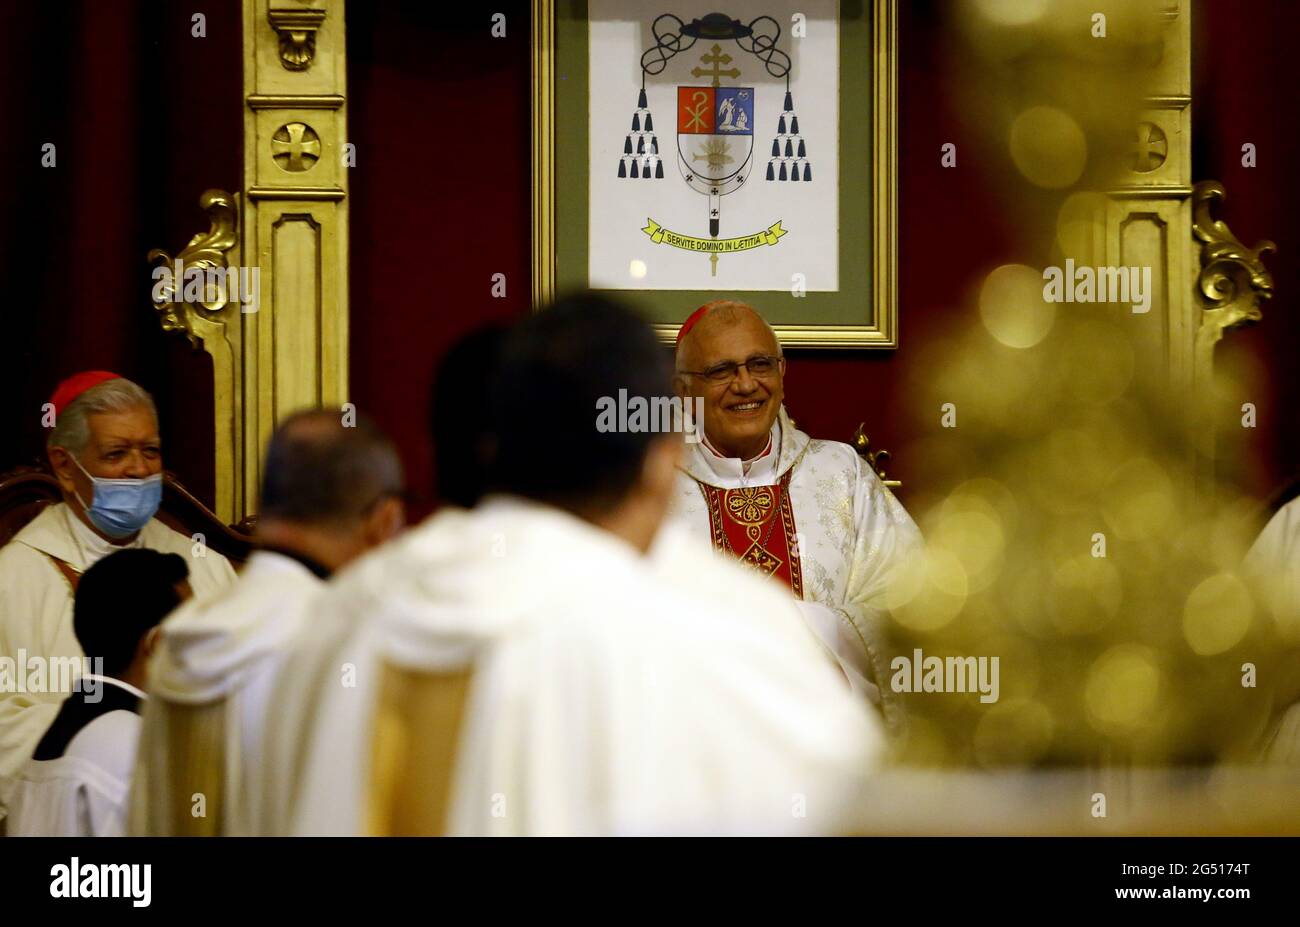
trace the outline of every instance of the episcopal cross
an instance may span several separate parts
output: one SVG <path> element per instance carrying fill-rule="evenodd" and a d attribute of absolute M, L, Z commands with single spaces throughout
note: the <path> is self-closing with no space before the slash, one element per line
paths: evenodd
<path fill-rule="evenodd" d="M 319 159 L 320 147 L 319 138 L 314 130 L 302 123 L 295 122 L 283 126 L 272 138 L 273 159 L 286 171 L 299 172 L 307 170 Z"/>
<path fill-rule="evenodd" d="M 710 54 L 701 55 L 700 61 L 707 65 L 711 65 L 711 69 L 696 67 L 690 73 L 695 77 L 710 77 L 712 81 L 712 87 L 720 87 L 720 76 L 727 76 L 736 80 L 740 75 L 739 68 L 731 68 L 727 70 L 720 70 L 721 65 L 729 64 L 732 60 L 731 56 L 723 53 L 720 45 L 714 44 Z"/>
<path fill-rule="evenodd" d="M 709 53 L 700 56 L 700 61 L 710 68 L 694 67 L 691 72 L 692 76 L 697 78 L 704 77 L 710 78 L 712 87 L 720 87 L 720 78 L 724 76 L 734 79 L 739 78 L 741 71 L 735 67 L 723 70 L 722 66 L 733 62 L 731 56 L 724 53 L 719 44 L 714 44 Z M 711 198 L 712 204 L 710 212 L 711 234 L 716 238 L 719 213 L 717 202 L 717 190 L 715 189 Z M 726 148 L 724 142 L 722 148 L 695 157 L 705 156 L 711 166 L 717 166 L 718 159 L 726 157 Z M 717 252 L 710 252 L 711 275 L 716 277 L 718 258 Z"/>

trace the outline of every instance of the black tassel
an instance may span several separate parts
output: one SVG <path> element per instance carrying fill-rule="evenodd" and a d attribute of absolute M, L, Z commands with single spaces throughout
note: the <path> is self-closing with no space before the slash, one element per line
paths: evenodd
<path fill-rule="evenodd" d="M 786 129 L 786 123 L 784 115 L 782 115 L 779 120 L 778 133 L 779 135 L 783 135 L 787 134 Z"/>
<path fill-rule="evenodd" d="M 658 154 L 657 138 L 655 136 L 651 136 L 650 141 L 650 146 L 649 150 L 651 154 Z"/>
<path fill-rule="evenodd" d="M 631 164 L 631 168 L 630 177 L 634 179 L 639 179 L 638 160 L 632 160 Z"/>
<path fill-rule="evenodd" d="M 655 179 L 663 179 L 664 175 L 662 159 L 656 159 Z"/>
<path fill-rule="evenodd" d="M 787 176 L 786 166 L 784 161 L 782 161 L 779 172 L 779 181 L 785 181 L 788 179 Z"/>
<path fill-rule="evenodd" d="M 790 139 L 787 138 L 785 145 L 785 151 L 784 153 L 786 158 L 793 158 L 793 147 Z"/>
<path fill-rule="evenodd" d="M 630 133 L 625 139 L 624 155 L 628 155 L 632 154 L 631 139 Z"/>
<path fill-rule="evenodd" d="M 643 179 L 652 179 L 653 175 L 651 167 L 652 161 L 648 158 L 644 162 Z"/>
<path fill-rule="evenodd" d="M 780 157 L 779 139 L 774 138 L 772 147 L 771 156 L 774 158 Z"/>
<path fill-rule="evenodd" d="M 799 135 L 799 129 L 798 118 L 797 115 L 792 116 L 791 127 L 791 135 Z"/>
<path fill-rule="evenodd" d="M 805 143 L 803 139 L 801 139 L 798 146 L 798 158 L 806 158 L 806 148 Z"/>
<path fill-rule="evenodd" d="M 766 180 L 770 181 L 774 181 L 774 173 L 773 162 L 769 161 L 766 172 Z"/>
<path fill-rule="evenodd" d="M 645 89 L 641 88 L 639 92 L 638 101 L 638 107 L 644 110 L 647 106 L 647 101 Z M 788 100 L 788 93 L 787 98 Z"/>
<path fill-rule="evenodd" d="M 645 140 L 644 136 L 639 136 L 638 139 L 637 150 L 637 154 L 641 155 L 645 154 Z"/>
<path fill-rule="evenodd" d="M 639 113 L 634 113 L 631 126 L 631 131 L 635 133 L 640 131 L 640 124 Z"/>
<path fill-rule="evenodd" d="M 618 178 L 626 178 L 626 167 L 624 159 L 620 158 L 619 162 L 618 173 Z"/>
<path fill-rule="evenodd" d="M 806 162 L 804 166 L 803 180 L 806 182 L 810 182 L 812 178 L 811 177 L 811 172 L 810 163 Z"/>
<path fill-rule="evenodd" d="M 792 95 L 788 89 L 784 96 L 784 111 L 788 112 L 793 110 Z"/>
<path fill-rule="evenodd" d="M 652 115 L 647 111 L 645 121 L 645 132 L 653 132 L 653 126 Z"/>
<path fill-rule="evenodd" d="M 793 181 L 800 181 L 800 175 L 799 166 L 797 163 L 792 165 L 790 180 Z"/>

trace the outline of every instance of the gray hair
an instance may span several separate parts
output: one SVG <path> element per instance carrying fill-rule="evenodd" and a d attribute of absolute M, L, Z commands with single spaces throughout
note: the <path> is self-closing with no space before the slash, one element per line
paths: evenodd
<path fill-rule="evenodd" d="M 340 409 L 303 410 L 286 418 L 271 436 L 263 469 L 259 518 L 263 520 L 277 519 L 300 524 L 343 524 L 366 515 L 376 503 L 387 496 L 402 496 L 404 488 L 404 475 L 400 457 L 390 439 L 369 418 L 358 413 L 353 425 L 344 426 Z"/>
<path fill-rule="evenodd" d="M 77 456 L 83 452 L 90 440 L 89 416 L 94 414 L 117 413 L 139 409 L 147 409 L 157 423 L 157 410 L 153 399 L 149 393 L 132 381 L 119 377 L 93 386 L 72 400 L 61 413 L 57 415 L 55 426 L 47 437 L 47 448 L 62 447 Z"/>
<path fill-rule="evenodd" d="M 784 357 L 783 349 L 780 340 L 772 326 L 761 313 L 751 305 L 742 301 L 724 298 L 712 301 L 701 307 L 702 311 L 697 324 L 716 312 L 720 311 L 733 319 L 738 315 L 746 311 L 752 313 L 767 329 L 776 345 L 777 357 Z M 681 359 L 691 336 L 689 331 L 686 337 L 681 339 L 676 346 L 674 357 L 676 369 L 681 370 Z"/>

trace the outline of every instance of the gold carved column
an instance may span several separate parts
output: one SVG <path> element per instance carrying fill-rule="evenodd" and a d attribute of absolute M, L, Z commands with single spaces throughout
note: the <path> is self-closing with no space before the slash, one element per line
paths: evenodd
<path fill-rule="evenodd" d="M 1187 396 L 1198 378 L 1193 363 L 1193 349 L 1200 312 L 1190 283 L 1195 279 L 1192 226 L 1191 38 L 1190 5 L 1186 0 L 1172 0 L 1159 12 L 1163 21 L 1159 64 L 1130 134 L 1131 149 L 1124 160 L 1118 186 L 1111 190 L 1106 226 L 1104 258 L 1099 265 L 1151 267 L 1152 285 L 1149 315 L 1130 315 L 1132 331 L 1151 369 L 1167 369 L 1172 388 Z"/>
<path fill-rule="evenodd" d="M 1148 315 L 1131 315 L 1131 328 L 1147 369 L 1165 372 L 1174 395 L 1188 398 L 1191 453 L 1197 480 L 1209 481 L 1214 476 L 1215 458 L 1213 394 L 1214 348 L 1226 332 L 1261 319 L 1260 303 L 1272 296 L 1272 279 L 1259 257 L 1274 248 L 1269 241 L 1247 249 L 1213 213 L 1226 191 L 1215 181 L 1192 181 L 1192 57 L 1191 3 L 1187 0 L 1163 0 L 1159 7 L 1162 39 L 1151 92 L 1142 99 L 1118 185 L 1109 191 L 1103 240 L 1096 243 L 1096 264 L 1152 268 L 1151 306 Z"/>
<path fill-rule="evenodd" d="M 255 512 L 261 465 L 271 430 L 286 414 L 311 405 L 341 406 L 348 396 L 348 232 L 347 215 L 346 90 L 344 0 L 245 0 L 243 25 L 245 120 L 244 133 L 243 256 L 260 271 L 259 311 L 242 315 L 242 452 L 235 496 L 235 518 Z"/>
<path fill-rule="evenodd" d="M 161 248 L 150 251 L 155 283 L 152 298 L 164 330 L 180 332 L 211 355 L 214 370 L 215 512 L 232 524 L 257 512 L 261 465 L 271 430 L 289 413 L 310 406 L 342 406 L 348 395 L 348 272 L 347 173 L 345 94 L 344 0 L 243 0 L 244 143 L 242 192 L 204 191 L 199 201 L 212 226 L 173 256 Z M 196 270 L 208 276 L 207 289 L 191 290 L 186 279 Z"/>

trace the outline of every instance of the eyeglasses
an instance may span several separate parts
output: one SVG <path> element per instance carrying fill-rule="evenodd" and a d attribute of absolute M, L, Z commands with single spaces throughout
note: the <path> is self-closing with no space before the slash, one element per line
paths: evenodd
<path fill-rule="evenodd" d="M 713 383 L 723 383 L 732 381 L 737 375 L 740 368 L 744 367 L 752 378 L 763 379 L 769 378 L 778 372 L 781 358 L 777 356 L 765 355 L 753 355 L 743 362 L 726 361 L 715 364 L 702 371 L 677 371 L 683 375 L 703 377 Z"/>

